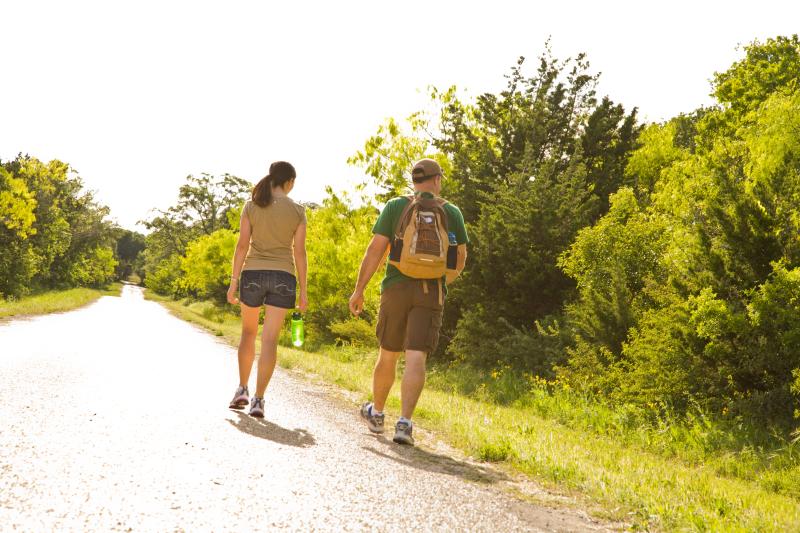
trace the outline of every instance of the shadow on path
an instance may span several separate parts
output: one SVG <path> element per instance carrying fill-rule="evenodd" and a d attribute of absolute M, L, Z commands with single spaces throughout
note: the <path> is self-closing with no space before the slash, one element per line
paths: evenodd
<path fill-rule="evenodd" d="M 430 452 L 417 447 L 412 447 L 399 445 L 382 436 L 376 436 L 376 440 L 390 446 L 391 453 L 386 453 L 367 446 L 361 447 L 378 456 L 386 458 L 403 465 L 424 470 L 431 472 L 457 476 L 470 481 L 492 484 L 500 481 L 504 481 L 509 479 L 506 475 L 493 469 L 457 460 L 447 456 Z"/>
<path fill-rule="evenodd" d="M 259 420 L 248 415 L 237 411 L 233 411 L 238 417 L 238 421 L 229 419 L 228 422 L 237 429 L 250 435 L 272 441 L 280 444 L 304 448 L 312 446 L 316 444 L 316 440 L 307 430 L 301 429 L 290 430 L 268 421 L 264 419 Z"/>

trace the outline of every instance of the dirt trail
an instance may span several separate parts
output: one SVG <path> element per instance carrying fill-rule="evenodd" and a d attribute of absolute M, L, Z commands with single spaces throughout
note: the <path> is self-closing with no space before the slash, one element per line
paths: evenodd
<path fill-rule="evenodd" d="M 346 409 L 322 387 L 277 370 L 267 395 L 267 418 L 262 422 L 226 408 L 236 382 L 236 352 L 202 331 L 174 317 L 156 303 L 143 300 L 140 288 L 126 285 L 121 298 L 105 297 L 88 307 L 68 313 L 0 323 L 0 530 L 41 531 L 261 531 L 278 529 L 356 531 L 597 531 L 605 529 L 576 510 L 542 508 L 513 498 L 502 489 L 505 476 L 479 464 L 458 460 L 438 450 L 404 448 L 368 433 L 352 409 Z"/>

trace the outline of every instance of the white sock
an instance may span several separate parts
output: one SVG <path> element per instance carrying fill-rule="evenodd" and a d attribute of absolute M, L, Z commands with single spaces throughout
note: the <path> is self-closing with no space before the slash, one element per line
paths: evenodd
<path fill-rule="evenodd" d="M 374 404 L 371 403 L 370 406 L 370 414 L 371 416 L 380 415 L 384 413 L 382 411 L 380 412 L 375 409 Z"/>
<path fill-rule="evenodd" d="M 412 421 L 411 420 L 401 416 L 398 421 L 398 422 L 402 422 L 406 423 L 410 426 L 412 425 Z"/>

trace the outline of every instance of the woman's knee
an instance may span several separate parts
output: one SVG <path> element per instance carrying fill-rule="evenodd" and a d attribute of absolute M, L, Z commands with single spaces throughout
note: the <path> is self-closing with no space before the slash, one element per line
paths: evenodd
<path fill-rule="evenodd" d="M 253 340 L 256 338 L 258 329 L 257 323 L 255 327 L 243 324 L 242 331 L 242 338 L 249 340 Z"/>
<path fill-rule="evenodd" d="M 272 334 L 265 332 L 262 335 L 262 345 L 267 346 L 277 346 L 279 338 L 279 335 Z"/>

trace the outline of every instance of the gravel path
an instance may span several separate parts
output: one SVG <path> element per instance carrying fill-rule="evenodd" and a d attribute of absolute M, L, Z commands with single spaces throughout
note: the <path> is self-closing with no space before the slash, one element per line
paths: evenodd
<path fill-rule="evenodd" d="M 325 388 L 277 369 L 267 394 L 267 418 L 262 422 L 226 408 L 236 382 L 236 351 L 206 333 L 174 317 L 158 304 L 143 300 L 140 288 L 126 285 L 121 298 L 105 297 L 88 307 L 68 313 L 0 323 L 0 531 L 268 531 L 278 529 L 310 531 L 604 531 L 580 511 L 539 507 L 513 498 L 500 488 L 506 483 L 505 476 L 482 465 L 456 459 L 438 450 L 405 448 L 368 434 L 353 409 L 344 408 Z"/>

